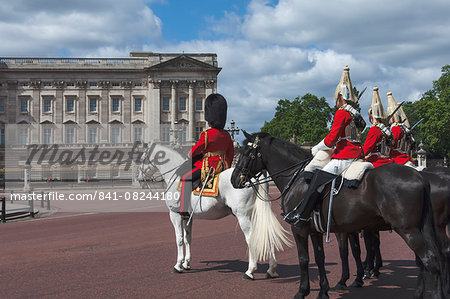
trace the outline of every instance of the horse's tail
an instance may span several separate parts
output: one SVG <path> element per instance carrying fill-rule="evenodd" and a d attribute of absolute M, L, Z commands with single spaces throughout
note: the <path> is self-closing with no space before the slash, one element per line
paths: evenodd
<path fill-rule="evenodd" d="M 432 251 L 437 258 L 433 260 L 438 264 L 434 266 L 440 271 L 440 277 L 443 285 L 446 289 L 448 288 L 447 283 L 449 274 L 447 270 L 447 266 L 445 264 L 444 258 L 440 249 L 435 228 L 433 211 L 430 196 L 430 186 L 427 181 L 424 187 L 424 199 L 422 211 L 422 218 L 421 229 L 423 233 L 424 238 L 428 245 L 428 249 Z"/>
<path fill-rule="evenodd" d="M 265 186 L 259 185 L 258 190 L 259 195 L 264 197 L 267 200 L 260 200 L 255 193 L 255 201 L 251 219 L 252 225 L 249 246 L 249 250 L 253 257 L 258 260 L 267 260 L 270 256 L 274 257 L 275 251 L 283 251 L 283 245 L 292 246 L 292 242 L 288 239 L 288 231 L 283 228 L 273 212 L 271 208 L 271 203 L 268 199 L 268 182 Z M 267 187 L 267 190 L 262 189 Z"/>

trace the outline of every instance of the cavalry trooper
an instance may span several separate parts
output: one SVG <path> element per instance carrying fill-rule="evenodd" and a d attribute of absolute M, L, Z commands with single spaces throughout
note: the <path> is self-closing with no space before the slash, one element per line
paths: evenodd
<path fill-rule="evenodd" d="M 372 124 L 365 141 L 363 148 L 366 161 L 372 163 L 375 168 L 383 165 L 395 162 L 389 157 L 389 152 L 393 145 L 393 139 L 391 131 L 382 123 L 382 119 L 386 118 L 385 112 L 378 92 L 378 87 L 373 87 L 373 95 L 371 107 L 369 109 L 369 119 Z"/>
<path fill-rule="evenodd" d="M 209 174 L 210 178 L 231 166 L 234 155 L 234 149 L 232 140 L 230 135 L 224 128 L 226 123 L 227 113 L 227 101 L 221 94 L 210 94 L 205 101 L 205 118 L 210 128 L 202 132 L 198 141 L 192 148 L 188 155 L 193 161 L 192 168 L 182 175 L 181 184 L 181 199 L 180 214 L 188 216 L 191 208 L 190 200 L 193 187 L 192 183 L 201 178 L 203 182 Z"/>
<path fill-rule="evenodd" d="M 389 154 L 391 158 L 395 163 L 399 164 L 403 164 L 407 166 L 415 167 L 410 158 L 409 153 L 415 143 L 414 139 L 411 134 L 410 129 L 409 131 L 410 126 L 409 122 L 401 106 L 393 115 L 389 121 L 391 125 L 390 129 L 392 133 L 394 141 L 394 145 Z M 393 96 L 392 97 L 392 92 L 387 92 L 388 100 L 387 114 L 391 114 L 394 112 L 398 105 Z"/>
<path fill-rule="evenodd" d="M 314 157 L 320 150 L 333 151 L 330 162 L 322 169 L 315 170 L 307 191 L 303 200 L 297 208 L 293 211 L 284 216 L 284 220 L 294 225 L 300 225 L 309 221 L 311 212 L 314 208 L 321 197 L 321 192 L 326 184 L 331 181 L 349 167 L 351 163 L 358 159 L 364 159 L 363 150 L 360 141 L 361 132 L 364 128 L 366 124 L 359 112 L 355 109 L 359 98 L 354 94 L 349 73 L 349 68 L 347 65 L 344 70 L 334 96 L 338 110 L 336 111 L 330 133 L 318 144 L 312 148 L 312 153 Z"/>

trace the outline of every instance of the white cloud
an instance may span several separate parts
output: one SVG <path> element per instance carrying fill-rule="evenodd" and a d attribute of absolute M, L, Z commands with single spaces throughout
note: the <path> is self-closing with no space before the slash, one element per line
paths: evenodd
<path fill-rule="evenodd" d="M 141 48 L 143 42 L 157 42 L 162 40 L 161 29 L 161 21 L 146 5 L 146 0 L 134 0 L 113 2 L 109 1 L 52 1 L 2 1 L 2 11 L 0 15 L 0 32 L 2 32 L 2 39 L 9 41 L 0 43 L 0 52 L 2 56 L 37 56 L 54 57 L 63 52 L 65 56 L 85 56 L 91 53 L 98 53 L 99 56 L 104 56 L 100 49 L 125 49 L 132 48 L 136 50 Z M 120 51 L 114 51 L 122 56 L 129 53 Z"/>

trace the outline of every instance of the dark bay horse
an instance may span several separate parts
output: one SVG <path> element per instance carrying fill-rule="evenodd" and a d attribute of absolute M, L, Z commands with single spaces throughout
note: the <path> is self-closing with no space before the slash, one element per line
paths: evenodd
<path fill-rule="evenodd" d="M 377 230 L 385 230 L 391 228 L 397 232 L 420 259 L 431 278 L 433 298 L 444 298 L 443 283 L 447 281 L 445 277 L 449 274 L 442 271 L 444 265 L 439 249 L 433 224 L 433 218 L 429 196 L 429 185 L 415 169 L 392 164 L 368 171 L 365 175 L 357 189 L 343 188 L 335 198 L 332 211 L 331 232 L 337 232 L 350 233 L 364 229 Z M 298 176 L 295 182 L 291 183 L 291 176 L 283 174 L 284 170 L 290 169 L 311 157 L 310 152 L 302 149 L 290 143 L 272 137 L 264 133 L 251 134 L 245 134 L 247 139 L 244 143 L 244 149 L 232 175 L 231 182 L 235 188 L 242 188 L 262 171 L 267 171 L 283 194 L 282 207 L 284 213 L 288 213 L 297 206 L 309 186 L 302 176 Z M 301 280 L 299 290 L 294 298 L 303 298 L 310 293 L 309 272 L 308 235 L 313 242 L 315 258 L 320 273 L 320 287 L 319 298 L 328 298 L 329 284 L 326 275 L 324 263 L 323 238 L 322 234 L 316 232 L 312 224 L 301 227 L 291 226 L 297 247 L 301 274 Z M 321 221 L 326 224 L 329 202 L 329 198 L 325 198 L 321 205 Z M 416 297 L 423 297 L 423 280 L 419 276 Z M 325 187 L 324 193 L 329 192 L 330 187 Z"/>

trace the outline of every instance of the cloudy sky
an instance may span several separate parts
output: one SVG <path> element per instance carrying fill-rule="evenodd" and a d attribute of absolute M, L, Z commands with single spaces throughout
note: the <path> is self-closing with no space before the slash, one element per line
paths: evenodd
<path fill-rule="evenodd" d="M 130 51 L 145 51 L 179 53 L 200 52 L 217 53 L 221 71 L 218 81 L 218 90 L 229 100 L 229 120 L 234 119 L 239 127 L 251 132 L 259 131 L 265 120 L 272 119 L 278 99 L 291 99 L 309 93 L 325 98 L 333 105 L 333 94 L 345 65 L 350 65 L 352 84 L 359 89 L 368 88 L 360 102 L 364 116 L 372 99 L 372 86 L 379 86 L 383 103 L 387 105 L 386 93 L 391 90 L 397 101 L 420 99 L 421 94 L 432 87 L 432 81 L 439 78 L 442 65 L 450 64 L 450 1 L 446 0 L 382 0 L 378 1 L 332 0 L 317 1 L 297 0 L 266 1 L 262 0 L 205 0 L 195 1 L 173 0 L 129 0 L 125 1 L 91 0 L 66 1 L 62 0 L 0 0 L 0 57 L 128 57 Z"/>

